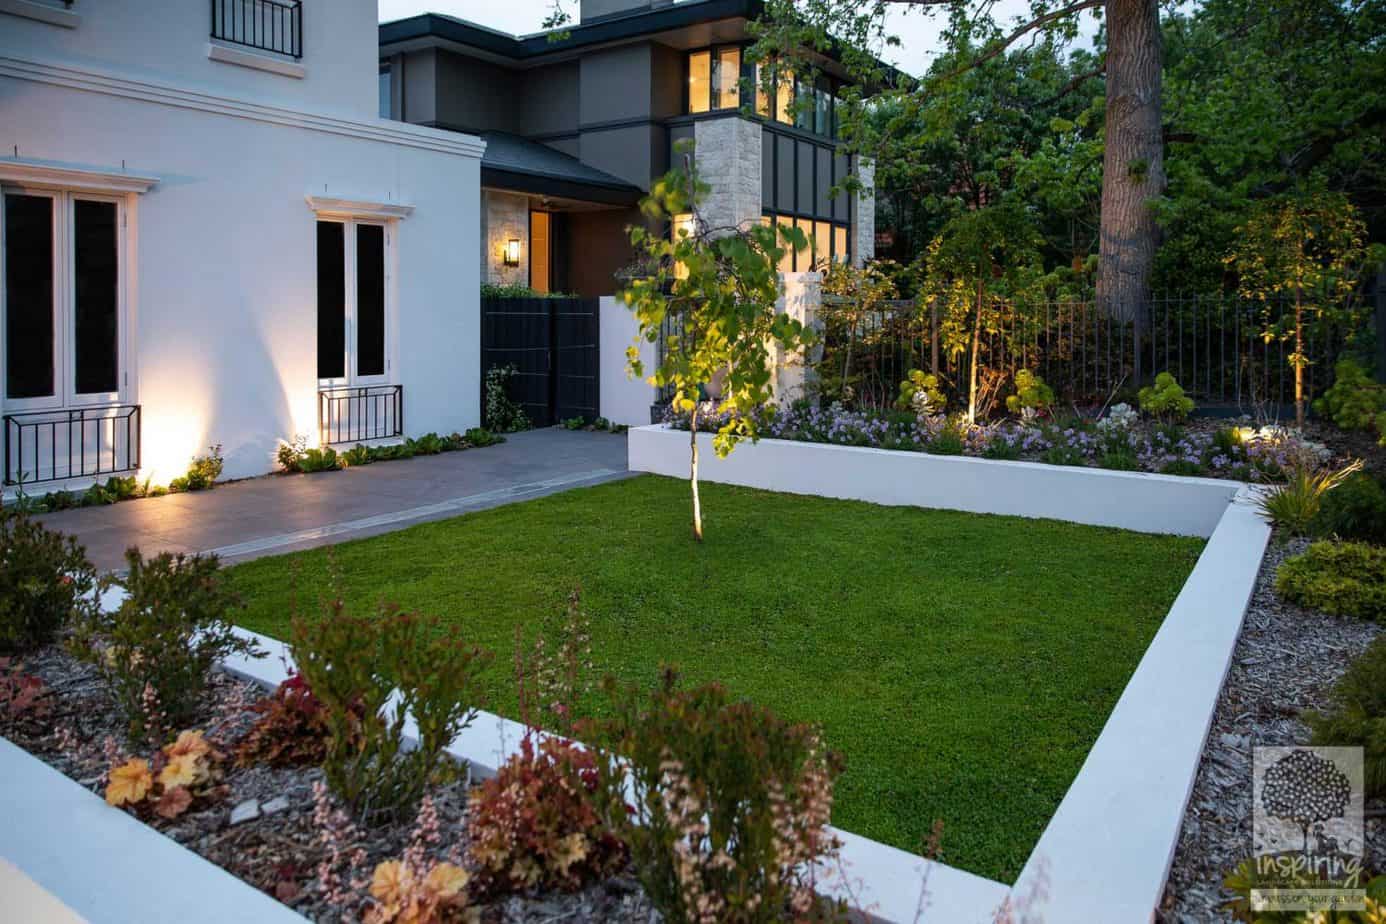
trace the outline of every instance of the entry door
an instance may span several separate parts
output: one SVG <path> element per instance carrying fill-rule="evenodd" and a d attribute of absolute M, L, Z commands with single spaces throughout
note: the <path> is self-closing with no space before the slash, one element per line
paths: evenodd
<path fill-rule="evenodd" d="M 388 260 L 389 229 L 382 223 L 354 220 L 337 221 L 323 220 L 317 223 L 318 321 L 318 373 L 321 385 L 330 386 L 387 384 L 392 376 L 388 293 Z"/>
<path fill-rule="evenodd" d="M 540 293 L 549 293 L 552 289 L 552 237 L 550 213 L 542 211 L 530 211 L 530 287 Z"/>

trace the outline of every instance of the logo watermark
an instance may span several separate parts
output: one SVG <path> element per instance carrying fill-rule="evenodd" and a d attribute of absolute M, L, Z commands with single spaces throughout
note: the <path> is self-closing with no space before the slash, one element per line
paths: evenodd
<path fill-rule="evenodd" d="M 1259 886 L 1251 890 L 1251 911 L 1358 911 L 1366 909 L 1362 865 L 1365 831 L 1363 805 L 1363 751 L 1354 747 L 1258 747 L 1254 749 L 1253 774 L 1253 855 Z"/>

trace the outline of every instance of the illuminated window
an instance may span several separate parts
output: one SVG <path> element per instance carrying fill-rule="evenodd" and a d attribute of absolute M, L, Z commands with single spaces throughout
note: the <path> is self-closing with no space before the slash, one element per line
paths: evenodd
<path fill-rule="evenodd" d="M 688 113 L 699 113 L 708 111 L 711 97 L 711 54 L 708 50 L 690 54 L 688 60 Z"/>
<path fill-rule="evenodd" d="M 776 90 L 776 105 L 775 120 L 791 124 L 793 115 L 792 111 L 793 107 L 794 80 L 792 72 L 785 71 L 777 73 Z"/>
<path fill-rule="evenodd" d="M 796 220 L 796 225 L 804 235 L 806 240 L 804 248 L 796 252 L 795 269 L 799 272 L 804 272 L 812 269 L 812 258 L 814 247 L 814 222 L 810 219 L 801 218 Z"/>
<path fill-rule="evenodd" d="M 832 230 L 829 222 L 815 222 L 814 237 L 814 264 L 825 264 L 829 261 L 832 239 Z"/>
<path fill-rule="evenodd" d="M 757 114 L 767 118 L 771 116 L 769 97 L 766 87 L 766 82 L 768 78 L 768 66 L 758 63 L 755 67 L 755 88 L 756 110 Z"/>
<path fill-rule="evenodd" d="M 740 106 L 740 79 L 741 53 L 739 48 L 721 48 L 717 53 L 715 73 L 717 109 L 734 109 Z"/>
<path fill-rule="evenodd" d="M 800 81 L 796 81 L 797 91 L 796 101 L 797 105 L 793 120 L 796 127 L 808 131 L 813 130 L 814 110 L 814 92 L 811 85 Z"/>
<path fill-rule="evenodd" d="M 781 236 L 777 243 L 784 249 L 778 268 L 779 273 L 788 273 L 794 271 L 794 251 Z M 789 228 L 793 227 L 793 220 L 785 216 L 777 216 L 776 221 L 780 227 Z"/>
<path fill-rule="evenodd" d="M 671 220 L 671 239 L 676 243 L 684 237 L 692 234 L 695 230 L 694 219 L 691 214 L 684 213 L 673 216 Z M 674 267 L 675 279 L 683 279 L 687 277 L 687 269 L 681 262 Z"/>
<path fill-rule="evenodd" d="M 849 257 L 847 235 L 847 229 L 843 226 L 837 226 L 833 228 L 834 238 L 834 258 L 837 262 L 846 263 Z"/>

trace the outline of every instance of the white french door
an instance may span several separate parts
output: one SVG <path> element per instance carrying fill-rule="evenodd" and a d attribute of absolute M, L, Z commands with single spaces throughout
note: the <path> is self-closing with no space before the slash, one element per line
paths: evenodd
<path fill-rule="evenodd" d="M 321 387 L 389 384 L 392 373 L 392 319 L 389 289 L 389 229 L 384 223 L 353 219 L 317 221 L 318 374 Z"/>
<path fill-rule="evenodd" d="M 51 190 L 5 187 L 0 215 L 0 325 L 5 334 L 3 403 L 6 414 L 115 404 L 121 401 L 126 382 L 124 252 L 124 202 L 121 197 Z"/>

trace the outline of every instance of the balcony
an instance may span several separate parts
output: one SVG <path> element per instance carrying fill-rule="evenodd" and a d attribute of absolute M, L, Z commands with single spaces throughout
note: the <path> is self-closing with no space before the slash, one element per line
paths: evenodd
<path fill-rule="evenodd" d="M 9 414 L 4 416 L 4 484 L 25 486 L 83 478 L 98 478 L 134 471 L 140 467 L 141 441 L 141 405 L 110 405 L 81 408 Z"/>
<path fill-rule="evenodd" d="M 325 387 L 319 390 L 318 419 L 320 444 L 324 446 L 356 443 L 401 437 L 403 433 L 403 385 L 376 385 L 370 386 Z"/>
<path fill-rule="evenodd" d="M 243 47 L 286 56 L 296 60 L 302 58 L 302 0 L 211 0 L 211 38 Z"/>

